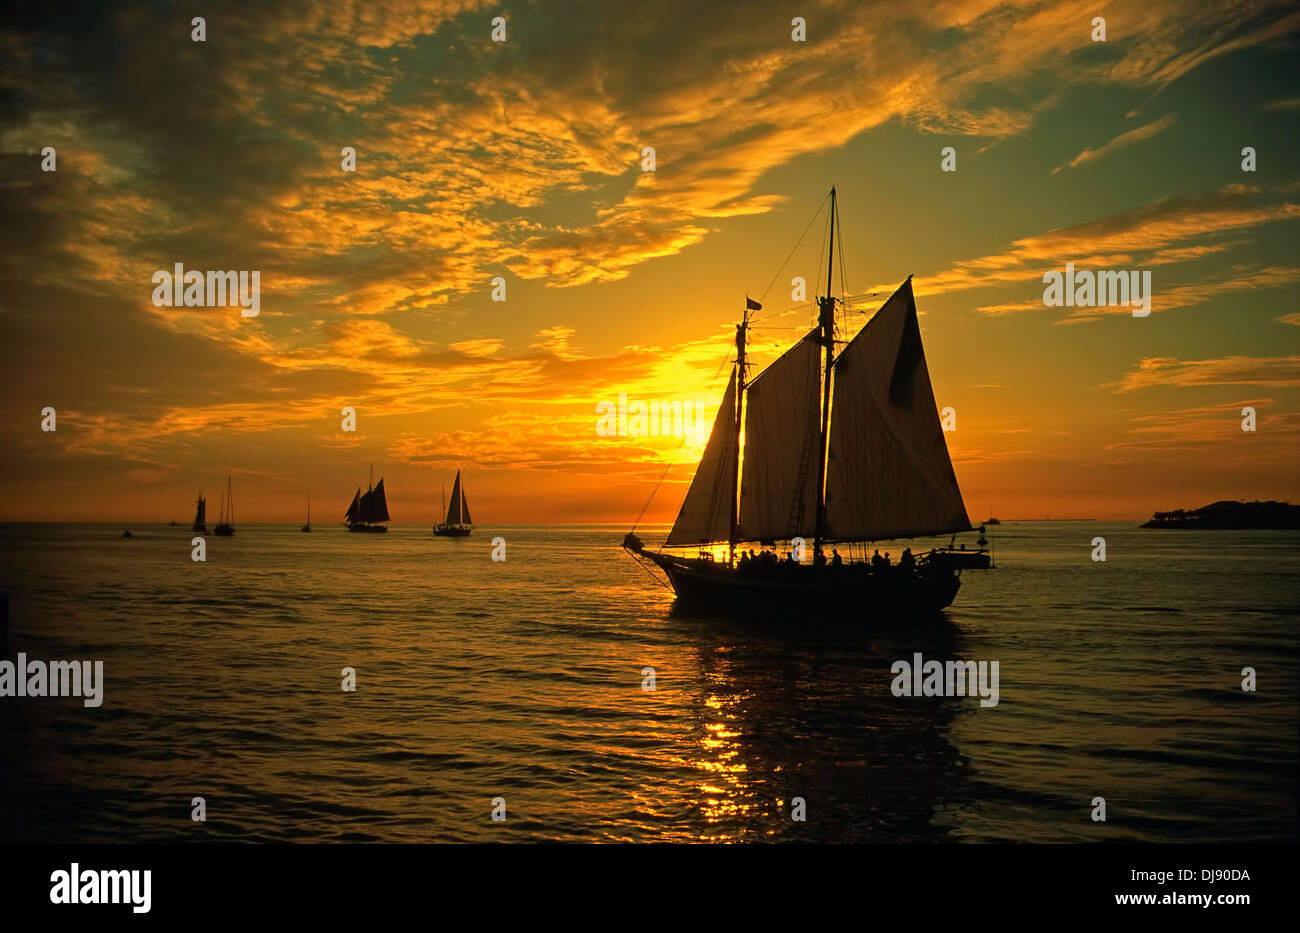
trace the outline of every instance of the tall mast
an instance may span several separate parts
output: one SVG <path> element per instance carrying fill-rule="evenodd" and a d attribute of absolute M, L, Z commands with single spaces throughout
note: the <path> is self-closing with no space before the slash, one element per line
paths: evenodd
<path fill-rule="evenodd" d="M 729 566 L 734 564 L 735 547 L 739 532 L 739 522 L 738 505 L 741 463 L 740 464 L 743 405 L 745 382 L 745 361 L 746 337 L 749 309 L 748 297 L 741 325 L 736 327 L 737 367 L 737 381 L 735 418 L 734 457 L 735 469 L 729 502 L 730 520 L 728 562 Z"/>
<path fill-rule="evenodd" d="M 817 562 L 822 555 L 822 542 L 825 532 L 826 505 L 825 500 L 825 474 L 828 451 L 828 437 L 831 383 L 834 341 L 834 300 L 832 296 L 833 280 L 834 239 L 836 222 L 836 191 L 833 186 L 830 193 L 831 204 L 827 287 L 825 297 L 821 298 L 819 324 L 821 332 L 821 341 L 825 349 L 821 427 L 816 485 L 817 501 L 814 552 L 814 558 Z"/>

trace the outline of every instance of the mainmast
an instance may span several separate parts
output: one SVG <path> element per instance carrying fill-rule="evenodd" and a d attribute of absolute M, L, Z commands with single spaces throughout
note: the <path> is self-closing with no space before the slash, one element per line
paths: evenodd
<path fill-rule="evenodd" d="M 743 404 L 745 384 L 745 361 L 746 335 L 750 301 L 747 297 L 742 323 L 736 327 L 737 369 L 737 378 L 734 445 L 734 459 L 735 467 L 729 503 L 730 520 L 728 562 L 729 566 L 734 564 L 735 548 L 739 533 L 739 515 L 738 510 L 741 463 L 741 437 L 743 422 Z"/>
<path fill-rule="evenodd" d="M 814 551 L 814 562 L 820 563 L 822 556 L 822 544 L 825 533 L 826 504 L 825 499 L 825 474 L 828 451 L 829 424 L 834 340 L 834 300 L 832 296 L 833 280 L 834 238 L 836 223 L 836 191 L 833 186 L 830 193 L 830 225 L 827 287 L 825 296 L 819 300 L 820 311 L 819 322 L 821 342 L 825 349 L 825 357 L 820 441 L 818 451 L 816 488 L 817 500 Z"/>

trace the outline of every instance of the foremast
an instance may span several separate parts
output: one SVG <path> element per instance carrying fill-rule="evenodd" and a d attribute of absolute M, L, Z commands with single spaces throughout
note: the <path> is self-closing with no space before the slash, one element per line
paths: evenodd
<path fill-rule="evenodd" d="M 746 335 L 749 321 L 750 299 L 747 298 L 745 310 L 741 322 L 736 328 L 736 344 L 737 354 L 736 367 L 737 383 L 735 400 L 734 461 L 729 509 L 730 522 L 728 546 L 728 564 L 733 566 L 735 557 L 735 548 L 739 538 L 740 530 L 739 502 L 740 496 L 743 416 L 744 412 Z"/>
<path fill-rule="evenodd" d="M 819 335 L 825 358 L 823 370 L 820 432 L 816 466 L 816 514 L 814 548 L 814 561 L 820 563 L 823 558 L 823 542 L 826 532 L 825 476 L 828 453 L 830 413 L 831 407 L 831 382 L 833 367 L 834 331 L 833 267 L 836 221 L 836 191 L 833 186 L 830 194 L 829 245 L 826 294 L 819 299 Z"/>

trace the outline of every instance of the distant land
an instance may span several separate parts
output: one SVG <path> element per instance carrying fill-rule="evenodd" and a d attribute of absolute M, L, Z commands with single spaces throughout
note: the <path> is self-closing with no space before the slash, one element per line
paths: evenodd
<path fill-rule="evenodd" d="M 1257 500 L 1252 502 L 1222 500 L 1192 511 L 1155 512 L 1153 518 L 1143 524 L 1142 528 L 1251 529 L 1300 529 L 1300 506 L 1274 501 L 1261 502 Z"/>

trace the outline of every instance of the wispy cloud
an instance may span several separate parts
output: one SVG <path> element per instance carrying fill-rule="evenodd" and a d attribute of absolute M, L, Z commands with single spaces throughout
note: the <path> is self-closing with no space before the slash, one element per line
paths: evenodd
<path fill-rule="evenodd" d="M 1060 166 L 1054 169 L 1052 174 L 1057 174 L 1066 167 L 1073 168 L 1083 164 L 1097 161 L 1121 149 L 1152 137 L 1175 123 L 1175 114 L 1170 114 L 1157 120 L 1119 135 L 1115 137 L 1105 144 L 1095 149 L 1086 149 L 1078 154 L 1067 166 Z"/>
<path fill-rule="evenodd" d="M 1147 358 L 1140 361 L 1136 369 L 1117 382 L 1104 386 L 1123 392 L 1158 386 L 1209 386 L 1250 385 L 1270 387 L 1300 387 L 1300 355 L 1283 357 L 1257 358 L 1238 356 L 1232 356 L 1215 359 L 1185 361 L 1171 358 Z"/>

